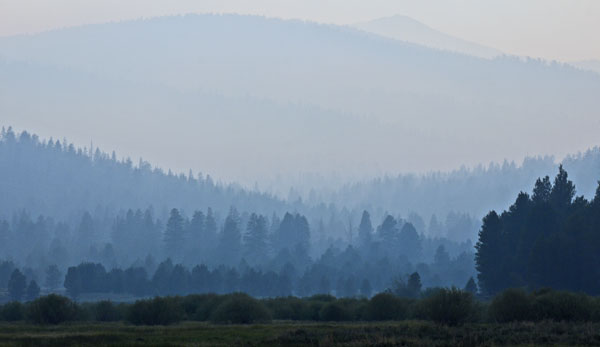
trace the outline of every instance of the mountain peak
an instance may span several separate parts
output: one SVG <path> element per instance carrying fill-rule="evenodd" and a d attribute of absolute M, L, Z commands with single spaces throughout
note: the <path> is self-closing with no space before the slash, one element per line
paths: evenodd
<path fill-rule="evenodd" d="M 495 49 L 461 39 L 444 33 L 432 28 L 425 24 L 413 18 L 399 14 L 388 17 L 384 17 L 365 22 L 358 23 L 353 25 L 355 28 L 392 39 L 403 41 L 443 50 L 456 52 L 473 56 L 490 59 L 503 54 L 500 51 Z"/>

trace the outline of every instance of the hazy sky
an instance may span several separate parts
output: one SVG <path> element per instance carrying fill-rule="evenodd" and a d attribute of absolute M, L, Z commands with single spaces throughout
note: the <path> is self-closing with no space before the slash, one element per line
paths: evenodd
<path fill-rule="evenodd" d="M 346 24 L 397 14 L 407 15 L 443 32 L 499 49 L 507 53 L 567 61 L 577 60 L 600 59 L 600 0 L 367 0 L 186 0 L 0 0 L 0 36 L 42 31 L 54 28 L 101 22 L 188 13 L 236 13 L 266 15 L 270 17 L 297 18 L 329 23 Z"/>

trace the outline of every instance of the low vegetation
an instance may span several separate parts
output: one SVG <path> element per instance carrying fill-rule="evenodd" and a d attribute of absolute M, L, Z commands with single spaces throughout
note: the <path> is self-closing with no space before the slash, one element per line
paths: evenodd
<path fill-rule="evenodd" d="M 553 321 L 558 322 L 600 322 L 600 299 L 582 294 L 544 289 L 529 293 L 520 289 L 509 289 L 499 294 L 490 301 L 481 301 L 468 292 L 454 288 L 439 288 L 426 291 L 418 298 L 401 297 L 388 292 L 378 294 L 371 298 L 338 298 L 328 295 L 317 295 L 305 298 L 287 297 L 257 299 L 242 293 L 222 295 L 208 294 L 167 297 L 139 300 L 133 303 L 116 304 L 109 301 L 77 303 L 65 297 L 52 294 L 27 303 L 11 302 L 0 307 L 0 320 L 8 322 L 23 321 L 39 325 L 53 325 L 68 322 L 113 322 L 122 321 L 135 325 L 168 325 L 186 321 L 208 322 L 218 324 L 253 324 L 277 321 L 326 322 L 355 322 L 421 320 L 445 326 L 458 326 L 471 323 L 503 323 Z"/>

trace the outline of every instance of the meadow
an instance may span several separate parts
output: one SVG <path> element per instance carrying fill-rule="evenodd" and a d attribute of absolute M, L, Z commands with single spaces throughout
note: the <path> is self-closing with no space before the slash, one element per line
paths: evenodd
<path fill-rule="evenodd" d="M 458 346 L 547 345 L 600 345 L 600 323 L 575 323 L 544 321 L 535 323 L 531 322 L 469 324 L 453 327 L 422 321 L 381 322 L 373 323 L 321 323 L 276 321 L 268 324 L 244 325 L 221 325 L 199 322 L 184 322 L 167 326 L 136 326 L 123 323 L 75 323 L 47 326 L 32 325 L 24 323 L 0 323 L 0 346 L 121 346 L 125 345 L 138 346 L 443 346 L 454 345 Z"/>

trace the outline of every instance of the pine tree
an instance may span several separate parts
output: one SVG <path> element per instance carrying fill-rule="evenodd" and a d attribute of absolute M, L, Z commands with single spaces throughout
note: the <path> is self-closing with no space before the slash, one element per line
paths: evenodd
<path fill-rule="evenodd" d="M 268 255 L 267 232 L 267 221 L 265 217 L 261 215 L 260 216 L 252 213 L 247 224 L 246 233 L 244 237 L 244 257 L 250 264 L 255 265 L 260 263 L 267 259 Z"/>
<path fill-rule="evenodd" d="M 391 215 L 387 215 L 383 222 L 378 228 L 378 236 L 382 243 L 383 248 L 386 252 L 388 256 L 397 256 L 396 252 L 398 251 L 399 247 L 399 237 L 398 222 Z"/>
<path fill-rule="evenodd" d="M 183 248 L 185 242 L 184 235 L 184 220 L 177 209 L 173 208 L 171 211 L 170 216 L 168 220 L 166 230 L 164 236 L 165 248 L 165 252 L 167 256 L 172 257 L 179 257 Z"/>
<path fill-rule="evenodd" d="M 473 277 L 470 277 L 465 286 L 464 291 L 465 291 L 472 294 L 473 295 L 477 295 L 478 290 L 477 285 Z"/>
<path fill-rule="evenodd" d="M 366 210 L 363 211 L 358 231 L 359 242 L 361 247 L 367 247 L 371 242 L 372 235 L 373 231 L 373 228 L 370 217 L 370 214 Z"/>
<path fill-rule="evenodd" d="M 419 296 L 421 292 L 422 286 L 421 280 L 420 276 L 418 272 L 413 272 L 409 277 L 406 286 L 408 292 L 410 296 L 415 298 Z"/>
<path fill-rule="evenodd" d="M 572 181 L 568 180 L 568 176 L 567 172 L 563 168 L 561 164 L 559 167 L 559 172 L 555 178 L 554 184 L 551 192 L 549 197 L 550 201 L 555 209 L 559 211 L 566 211 L 567 207 L 571 204 L 572 200 L 575 195 L 575 186 Z"/>
<path fill-rule="evenodd" d="M 26 299 L 29 301 L 35 300 L 40 294 L 40 288 L 36 281 L 32 280 L 31 280 L 26 290 Z"/>
<path fill-rule="evenodd" d="M 45 285 L 50 289 L 57 289 L 61 284 L 61 274 L 58 268 L 58 266 L 54 265 L 50 265 L 46 270 L 46 276 Z"/>
<path fill-rule="evenodd" d="M 549 176 L 545 176 L 543 179 L 537 178 L 533 192 L 532 199 L 534 203 L 539 204 L 548 202 L 550 200 L 550 196 L 552 189 L 552 185 Z"/>
<path fill-rule="evenodd" d="M 201 258 L 201 252 L 207 247 L 203 244 L 205 241 L 205 214 L 201 211 L 196 211 L 193 215 L 188 227 L 190 228 L 187 233 L 189 236 L 188 250 L 192 255 L 194 260 L 195 259 L 198 263 Z"/>
<path fill-rule="evenodd" d="M 12 273 L 10 279 L 8 283 L 8 293 L 12 300 L 17 301 L 21 300 L 25 292 L 27 284 L 26 281 L 26 277 L 22 274 L 20 270 L 16 269 Z"/>
<path fill-rule="evenodd" d="M 219 255 L 221 258 L 221 263 L 228 265 L 237 265 L 241 258 L 241 233 L 239 225 L 240 223 L 240 216 L 236 209 L 232 207 L 224 222 L 223 229 L 219 243 Z"/>
<path fill-rule="evenodd" d="M 475 247 L 476 251 L 475 259 L 476 263 L 476 268 L 478 272 L 478 278 L 481 290 L 486 294 L 493 294 L 504 289 L 503 278 L 500 270 L 502 257 L 506 255 L 501 247 L 502 231 L 502 224 L 500 219 L 495 211 L 491 211 L 483 220 L 483 224 L 479 234 L 479 239 Z"/>

